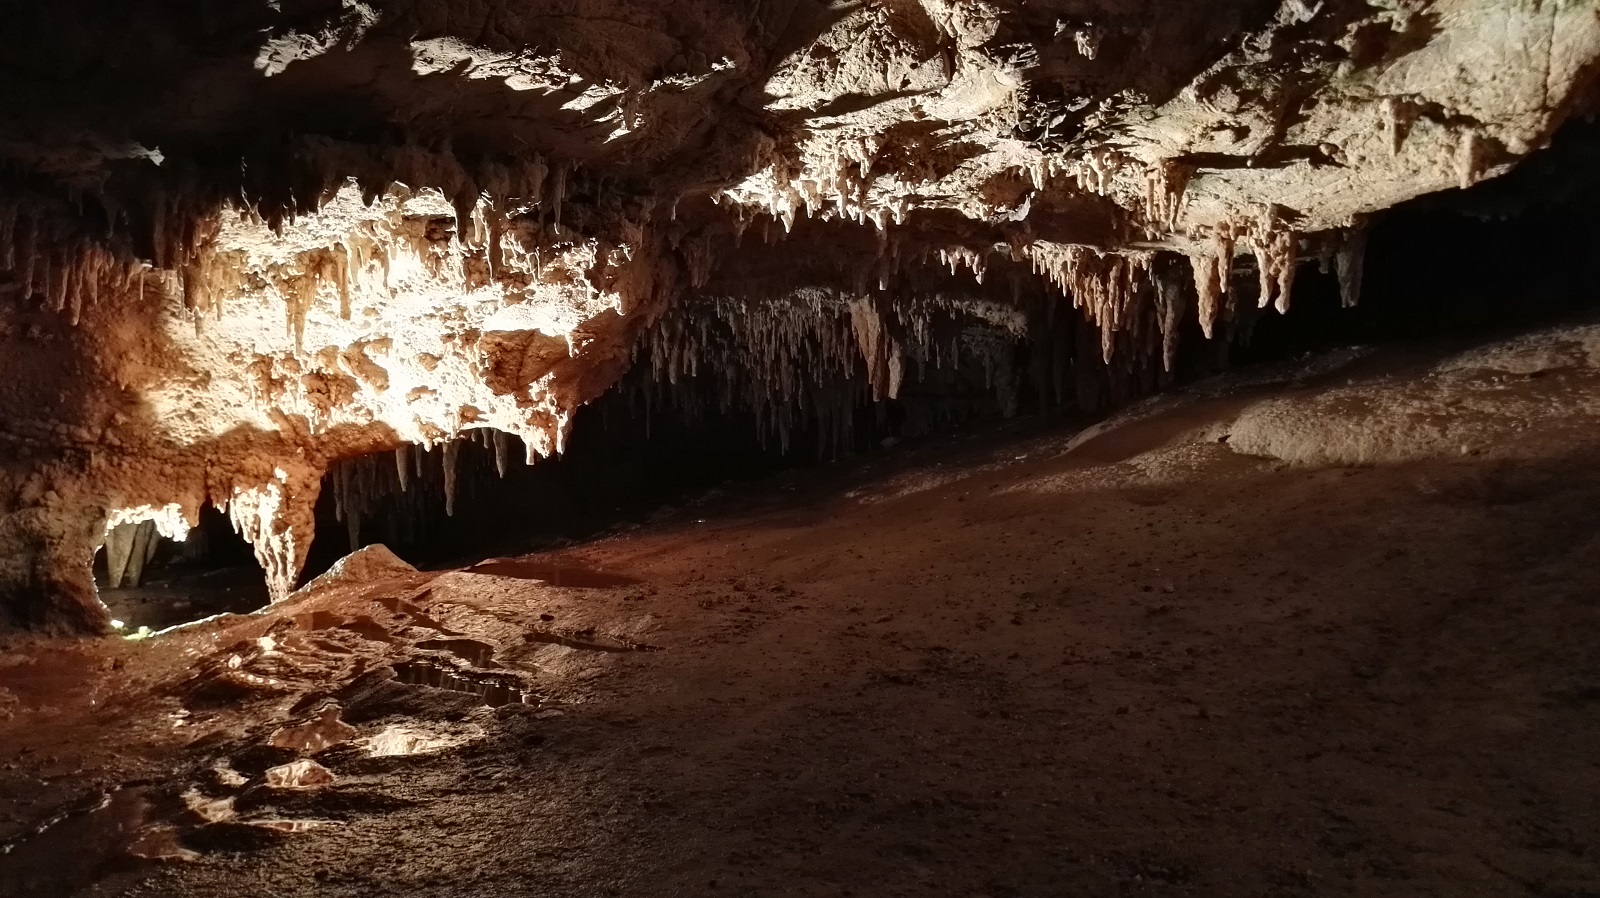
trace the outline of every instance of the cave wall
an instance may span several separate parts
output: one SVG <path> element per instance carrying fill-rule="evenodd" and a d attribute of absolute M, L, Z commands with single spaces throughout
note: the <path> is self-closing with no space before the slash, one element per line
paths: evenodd
<path fill-rule="evenodd" d="M 1298 262 L 1320 257 L 1358 302 L 1365 217 L 1407 199 L 1496 177 L 1541 146 L 1567 117 L 1591 111 L 1600 49 L 1600 5 L 1592 0 L 1206 0 L 1178 5 L 1155 1 L 896 0 L 847 6 L 788 0 L 456 2 L 63 0 L 6 16 L 0 63 L 10 88 L 0 98 L 0 454 L 0 608 L 20 623 L 87 630 L 104 624 L 87 567 L 108 526 L 146 519 L 177 538 L 207 503 L 226 507 L 281 598 L 305 564 L 322 476 L 334 461 L 489 429 L 518 436 L 533 456 L 561 451 L 576 410 L 605 391 L 642 355 L 661 379 L 721 368 L 747 404 L 789 407 L 824 374 L 857 377 L 875 400 L 897 396 L 908 365 L 928 363 L 930 321 L 947 316 L 1016 335 L 1077 315 L 1051 373 L 1057 382 L 1170 367 L 1185 327 L 1217 336 L 1246 304 L 1290 311 Z M 712 340 L 710 322 L 746 332 L 754 363 Z"/>

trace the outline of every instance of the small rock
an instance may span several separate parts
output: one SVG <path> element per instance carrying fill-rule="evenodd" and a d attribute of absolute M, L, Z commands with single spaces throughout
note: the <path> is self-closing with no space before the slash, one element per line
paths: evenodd
<path fill-rule="evenodd" d="M 333 773 L 314 760 L 302 759 L 272 768 L 266 771 L 266 785 L 270 788 L 316 788 L 333 784 L 335 780 Z"/>
<path fill-rule="evenodd" d="M 354 738 L 357 732 L 356 728 L 344 723 L 340 718 L 340 710 L 337 706 L 324 709 L 318 719 L 301 725 L 282 728 L 273 733 L 269 739 L 270 744 L 276 747 L 301 752 L 314 753 L 330 746 L 348 741 Z"/>

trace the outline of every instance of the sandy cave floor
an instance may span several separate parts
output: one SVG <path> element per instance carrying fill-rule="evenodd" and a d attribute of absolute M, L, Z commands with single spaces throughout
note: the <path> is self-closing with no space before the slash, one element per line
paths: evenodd
<path fill-rule="evenodd" d="M 310 591 L 261 615 L 221 619 L 147 641 L 12 642 L 0 657 L 0 895 L 276 896 L 1057 895 L 1600 895 L 1600 443 L 1551 432 L 1543 457 L 1512 459 L 1471 452 L 1388 465 L 1296 467 L 1196 435 L 1242 402 L 1235 394 L 1170 403 L 1066 451 L 1071 433 L 981 437 L 840 471 L 791 476 L 690 509 L 663 523 L 527 561 L 440 574 L 379 569 Z M 264 772 L 310 755 L 336 779 L 318 787 L 269 789 Z M 1592 372 L 1557 370 L 1528 381 L 1527 390 L 1593 389 Z M 445 669 L 486 696 L 420 684 Z M 342 723 L 285 732 L 337 704 Z M 1253 389 L 1289 397 L 1321 389 L 1304 381 Z M 547 585 L 552 566 L 582 587 Z"/>

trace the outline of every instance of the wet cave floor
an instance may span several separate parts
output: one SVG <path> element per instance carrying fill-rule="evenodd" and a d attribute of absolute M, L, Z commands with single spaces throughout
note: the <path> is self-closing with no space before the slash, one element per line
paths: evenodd
<path fill-rule="evenodd" d="M 498 896 L 1589 895 L 1600 893 L 1600 574 L 1600 439 L 1547 438 L 1543 457 L 1511 460 L 1468 450 L 1385 465 L 1300 465 L 1244 454 L 1204 430 L 1240 404 L 1239 393 L 1181 402 L 1085 439 L 1066 432 L 984 436 L 745 488 L 645 527 L 554 552 L 448 572 L 413 573 L 371 551 L 284 605 L 143 640 L 12 641 L 0 657 L 0 895 Z M 1516 390 L 1595 389 L 1587 374 L 1557 370 Z M 1319 388 L 1303 380 L 1254 388 L 1290 398 Z"/>

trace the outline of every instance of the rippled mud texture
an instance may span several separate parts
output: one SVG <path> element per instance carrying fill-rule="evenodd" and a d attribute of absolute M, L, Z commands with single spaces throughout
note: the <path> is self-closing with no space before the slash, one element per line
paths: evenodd
<path fill-rule="evenodd" d="M 91 583 L 90 560 L 112 533 L 181 538 L 215 505 L 253 549 L 271 599 L 283 601 L 303 580 L 326 476 L 355 545 L 367 510 L 405 487 L 425 455 L 453 512 L 461 438 L 485 439 L 500 467 L 561 452 L 579 410 L 640 363 L 662 384 L 719 377 L 714 404 L 750 409 L 780 445 L 804 431 L 824 448 L 848 446 L 859 408 L 900 401 L 918 415 L 913 382 L 973 370 L 1001 414 L 1015 413 L 1024 388 L 1046 404 L 1096 412 L 1170 383 L 1180 338 L 1233 340 L 1256 308 L 1290 311 L 1302 262 L 1321 261 L 1352 304 L 1361 298 L 1366 217 L 1406 199 L 1494 179 L 1546 144 L 1564 121 L 1593 112 L 1600 20 L 1595 2 L 1209 0 L 1109 3 L 930 0 L 833 5 L 805 0 L 267 2 L 61 0 L 7 11 L 0 39 L 0 359 L 0 605 L 9 623 L 62 632 L 101 632 L 110 620 Z M 388 476 L 340 462 L 395 452 Z M 1017 340 L 1035 347 L 1029 371 L 1013 365 Z"/>

